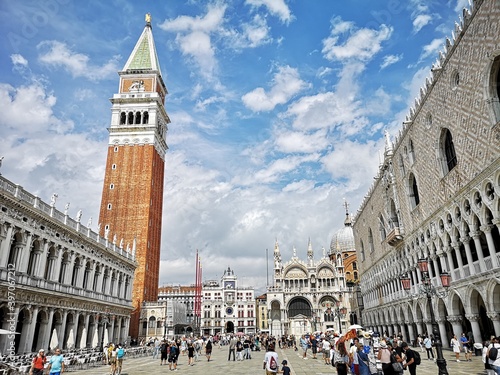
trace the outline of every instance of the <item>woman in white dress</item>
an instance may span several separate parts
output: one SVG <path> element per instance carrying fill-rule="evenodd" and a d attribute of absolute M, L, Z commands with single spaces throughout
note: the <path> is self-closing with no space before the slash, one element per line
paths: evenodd
<path fill-rule="evenodd" d="M 459 355 L 460 357 L 460 342 L 457 338 L 455 334 L 451 340 L 450 345 L 452 348 L 456 358 L 456 362 L 460 362 Z"/>

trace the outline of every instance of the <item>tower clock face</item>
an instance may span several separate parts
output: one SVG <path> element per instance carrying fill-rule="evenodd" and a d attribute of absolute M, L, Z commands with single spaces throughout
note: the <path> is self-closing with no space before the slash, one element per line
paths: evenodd
<path fill-rule="evenodd" d="M 235 289 L 235 281 L 226 281 L 224 284 L 225 289 Z"/>
<path fill-rule="evenodd" d="M 228 315 L 232 315 L 234 310 L 233 309 L 232 307 L 227 307 L 226 310 L 226 314 Z"/>

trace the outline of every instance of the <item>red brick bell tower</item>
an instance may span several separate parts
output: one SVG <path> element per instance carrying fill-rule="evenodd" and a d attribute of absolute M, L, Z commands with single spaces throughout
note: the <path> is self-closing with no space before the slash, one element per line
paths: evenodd
<path fill-rule="evenodd" d="M 120 78 L 118 91 L 111 100 L 112 110 L 107 159 L 99 218 L 101 236 L 107 237 L 110 242 L 123 243 L 123 248 L 135 253 L 137 265 L 132 291 L 132 301 L 134 309 L 131 318 L 129 335 L 133 338 L 138 338 L 140 312 L 142 301 L 157 301 L 158 294 L 164 175 L 164 157 L 168 148 L 165 139 L 170 120 L 164 108 L 164 101 L 167 90 L 163 80 L 153 38 L 150 15 L 147 14 L 145 27 L 123 69 L 119 74 Z"/>

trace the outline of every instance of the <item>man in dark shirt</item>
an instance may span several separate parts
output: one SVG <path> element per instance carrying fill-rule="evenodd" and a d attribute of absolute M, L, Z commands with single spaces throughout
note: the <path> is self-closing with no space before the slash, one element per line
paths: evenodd
<path fill-rule="evenodd" d="M 287 360 L 283 360 L 282 363 L 282 368 L 281 373 L 283 373 L 285 375 L 289 375 L 291 374 L 291 370 L 290 367 L 287 366 Z"/>
<path fill-rule="evenodd" d="M 404 365 L 405 368 L 409 369 L 409 374 L 412 375 L 416 375 L 416 368 L 417 366 L 415 362 L 415 356 L 413 350 L 410 349 L 408 344 L 404 341 L 401 345 L 401 346 L 406 356 L 406 362 Z"/>

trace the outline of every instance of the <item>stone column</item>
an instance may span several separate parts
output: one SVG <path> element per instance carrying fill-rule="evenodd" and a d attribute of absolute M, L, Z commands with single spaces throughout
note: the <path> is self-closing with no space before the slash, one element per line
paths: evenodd
<path fill-rule="evenodd" d="M 78 272 L 77 279 L 74 287 L 83 288 L 83 280 L 86 268 L 86 262 L 87 260 L 85 256 L 81 256 L 80 259 L 80 266 Z"/>
<path fill-rule="evenodd" d="M 29 312 L 31 316 L 24 317 L 23 322 L 21 333 L 19 348 L 18 352 L 21 354 L 31 352 L 32 341 L 33 339 L 34 326 L 36 321 L 34 318 L 34 313 L 39 311 L 36 306 L 35 310 Z"/>
<path fill-rule="evenodd" d="M 480 234 L 478 231 L 474 231 L 469 233 L 472 238 L 473 239 L 477 254 L 478 254 L 478 258 L 481 272 L 485 272 L 486 270 L 486 265 L 484 260 L 484 256 L 481 245 L 480 240 Z"/>
<path fill-rule="evenodd" d="M 424 319 L 423 321 L 425 325 L 426 329 L 427 335 L 429 335 L 433 333 L 431 321 L 430 319 Z"/>
<path fill-rule="evenodd" d="M 34 276 L 38 278 L 43 278 L 46 266 L 46 264 L 48 260 L 48 251 L 49 243 L 50 242 L 45 239 L 43 239 L 43 249 L 39 255 L 37 261 Z"/>
<path fill-rule="evenodd" d="M 12 244 L 12 238 L 13 226 L 8 223 L 3 223 L 2 225 L 8 226 L 5 237 L 3 238 L 2 239 L 0 249 L 0 268 L 7 268 L 8 258 Z"/>
<path fill-rule="evenodd" d="M 443 348 L 447 348 L 451 345 L 449 345 L 449 341 L 447 336 L 446 327 L 446 319 L 444 318 L 440 318 L 435 320 L 437 321 L 439 328 L 439 332 Z"/>
<path fill-rule="evenodd" d="M 492 226 L 490 225 L 484 225 L 479 228 L 485 233 L 485 234 L 487 241 L 489 251 L 492 262 L 492 268 L 496 270 L 499 266 L 498 258 L 496 252 L 494 241 L 492 236 L 491 233 Z"/>
<path fill-rule="evenodd" d="M 17 267 L 18 272 L 21 273 L 25 273 L 27 272 L 30 255 L 32 246 L 33 246 L 32 241 L 33 234 L 28 232 L 27 233 L 25 243 L 23 244 L 24 250 L 22 248 L 18 256 L 19 264 Z"/>
<path fill-rule="evenodd" d="M 122 317 L 120 316 L 116 318 L 117 324 L 117 334 L 116 332 L 117 343 L 122 343 L 122 345 L 124 341 L 122 337 L 121 336 L 121 325 Z M 158 336 L 163 336 L 163 327 L 161 327 L 162 331 L 162 333 Z"/>
<path fill-rule="evenodd" d="M 47 278 L 52 281 L 57 282 L 58 282 L 59 278 L 60 271 L 62 266 L 62 258 L 63 252 L 61 248 L 57 247 L 55 249 L 55 258 L 53 263 L 51 266 L 51 271 Z M 60 282 L 63 283 L 64 279 Z"/>
<path fill-rule="evenodd" d="M 425 333 L 424 328 L 424 324 L 423 326 L 422 321 L 418 321 L 416 322 L 417 326 L 418 334 L 423 334 Z"/>
<path fill-rule="evenodd" d="M 451 244 L 455 252 L 456 260 L 457 258 L 459 272 L 462 279 L 464 278 L 463 264 L 461 255 L 460 251 L 460 247 L 458 243 L 455 242 Z"/>
<path fill-rule="evenodd" d="M 111 315 L 110 317 L 109 328 L 108 332 L 109 338 L 110 341 L 116 344 L 114 340 L 114 331 L 115 319 L 115 315 Z"/>
<path fill-rule="evenodd" d="M 413 326 L 409 321 L 405 322 L 408 327 L 409 334 L 409 338 L 408 338 L 410 343 L 412 343 L 413 343 L 415 339 L 416 341 L 416 337 Z M 411 345 L 413 344 L 409 344 Z"/>
<path fill-rule="evenodd" d="M 66 310 L 64 310 L 62 316 L 61 324 L 59 329 L 58 336 L 58 340 L 59 342 L 58 347 L 62 349 L 66 347 L 65 336 L 65 332 L 66 328 L 68 311 Z"/>
<path fill-rule="evenodd" d="M 462 321 L 462 317 L 460 316 L 448 316 L 448 320 L 452 325 L 453 330 L 453 334 L 456 335 L 457 339 L 458 339 L 461 337 L 462 329 L 463 331 L 461 323 Z M 449 347 L 449 342 L 448 345 Z"/>
<path fill-rule="evenodd" d="M 86 331 L 87 335 L 86 340 L 84 344 L 85 345 L 83 348 L 87 347 L 87 342 L 90 342 L 89 337 L 93 337 L 91 336 L 93 332 L 89 331 L 91 330 L 90 323 L 90 313 L 87 313 L 84 320 L 84 328 Z M 80 345 L 80 343 L 77 344 Z"/>
<path fill-rule="evenodd" d="M 75 260 L 75 256 L 74 252 L 69 252 L 68 255 L 68 262 L 66 266 L 63 284 L 67 285 L 71 285 L 73 270 L 75 266 L 74 262 Z"/>
<path fill-rule="evenodd" d="M 470 322 L 471 324 L 474 341 L 474 342 L 479 343 L 483 342 L 482 341 L 482 337 L 479 324 L 480 316 L 476 314 L 467 314 L 466 317 Z M 468 334 L 468 332 L 465 333 Z"/>
<path fill-rule="evenodd" d="M 93 260 L 91 262 L 91 270 L 89 274 L 87 283 L 87 287 L 86 289 L 90 291 L 93 291 L 93 287 L 95 274 L 96 268 L 96 262 L 97 261 Z"/>
<path fill-rule="evenodd" d="M 470 276 L 475 274 L 474 262 L 472 256 L 469 241 L 470 243 L 471 238 L 469 236 L 465 236 L 461 238 L 460 239 L 460 240 L 463 244 L 465 249 L 467 260 L 469 267 Z"/>
<path fill-rule="evenodd" d="M 500 335 L 500 313 L 498 312 L 488 312 L 487 315 L 492 321 L 493 323 L 495 333 L 495 337 L 496 336 Z"/>
<path fill-rule="evenodd" d="M 42 347 L 49 349 L 49 346 L 52 333 L 52 325 L 53 321 L 54 309 L 49 307 L 48 312 L 48 316 L 46 328 L 43 334 L 42 345 Z"/>

